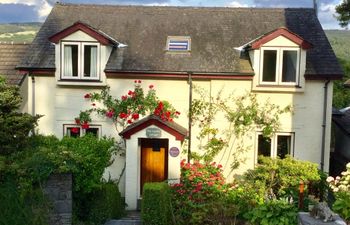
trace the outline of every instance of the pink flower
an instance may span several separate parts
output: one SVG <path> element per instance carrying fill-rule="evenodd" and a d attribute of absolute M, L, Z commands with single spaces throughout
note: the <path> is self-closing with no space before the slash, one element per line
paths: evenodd
<path fill-rule="evenodd" d="M 217 168 L 220 168 L 218 169 L 222 168 L 222 165 L 221 164 L 218 164 Z"/>
<path fill-rule="evenodd" d="M 151 84 L 150 86 L 149 84 L 149 89 L 153 89 L 154 87 L 155 86 Z"/>
<path fill-rule="evenodd" d="M 111 110 L 106 112 L 106 116 L 109 118 L 112 118 L 114 116 L 114 112 L 115 111 Z"/>
<path fill-rule="evenodd" d="M 84 95 L 84 98 L 89 99 L 87 98 L 91 98 L 91 94 L 89 93 L 88 93 Z"/>

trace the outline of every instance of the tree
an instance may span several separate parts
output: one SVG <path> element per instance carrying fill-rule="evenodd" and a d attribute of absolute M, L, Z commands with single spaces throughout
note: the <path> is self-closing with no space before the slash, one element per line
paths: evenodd
<path fill-rule="evenodd" d="M 5 79 L 0 76 L 0 141 L 0 155 L 8 155 L 23 148 L 28 138 L 29 132 L 34 129 L 40 116 L 32 116 L 27 113 L 21 113 L 18 111 L 22 100 L 17 86 L 13 86 L 6 84 Z"/>
<path fill-rule="evenodd" d="M 337 8 L 335 8 L 338 15 L 336 17 L 339 22 L 340 26 L 346 28 L 347 28 L 350 20 L 350 0 L 342 0 L 344 1 L 340 4 L 335 7 Z"/>
<path fill-rule="evenodd" d="M 350 61 L 339 58 L 338 59 L 340 63 L 343 68 L 345 74 L 343 78 L 339 80 L 334 81 L 333 96 L 333 107 L 340 109 L 343 108 L 350 106 L 350 90 L 349 88 L 344 86 L 344 82 L 346 82 L 349 78 L 350 80 Z"/>

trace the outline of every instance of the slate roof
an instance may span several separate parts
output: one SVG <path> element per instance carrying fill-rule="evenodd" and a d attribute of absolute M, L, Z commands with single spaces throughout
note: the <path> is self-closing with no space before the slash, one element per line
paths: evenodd
<path fill-rule="evenodd" d="M 341 111 L 335 112 L 333 110 L 332 115 L 332 121 L 336 124 L 348 135 L 350 135 L 350 109 L 347 109 L 340 113 L 339 112 Z"/>
<path fill-rule="evenodd" d="M 79 21 L 88 24 L 98 30 L 102 31 L 121 43 L 126 44 L 126 48 L 115 48 L 106 66 L 106 71 L 113 72 L 139 71 L 146 72 L 175 72 L 214 73 L 247 74 L 254 74 L 251 65 L 247 57 L 241 57 L 238 51 L 234 49 L 262 35 L 281 27 L 285 27 L 313 45 L 314 47 L 307 51 L 307 58 L 306 75 L 311 77 L 315 75 L 333 78 L 342 76 L 343 72 L 340 67 L 323 30 L 315 14 L 313 9 L 299 8 L 295 9 L 247 8 L 174 7 L 93 5 L 79 5 L 59 3 L 55 5 L 33 42 L 25 58 L 18 66 L 19 68 L 34 69 L 54 69 L 54 45 L 49 42 L 48 38 Z M 165 51 L 167 36 L 191 36 L 191 54 L 173 54 Z"/>
<path fill-rule="evenodd" d="M 24 77 L 24 75 L 19 73 L 21 72 L 16 70 L 16 65 L 18 64 L 25 53 L 29 45 L 27 44 L 6 44 L 0 43 L 0 75 L 5 77 L 7 83 L 15 85 L 20 85 L 21 82 Z"/>

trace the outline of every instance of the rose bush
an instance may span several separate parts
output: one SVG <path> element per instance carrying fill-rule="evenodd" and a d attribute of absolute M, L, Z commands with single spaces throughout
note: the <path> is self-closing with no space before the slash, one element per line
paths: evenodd
<path fill-rule="evenodd" d="M 192 163 L 194 164 L 186 163 L 184 159 L 181 163 L 181 174 L 180 183 L 174 184 L 172 186 L 173 199 L 172 200 L 175 213 L 176 219 L 180 224 L 217 224 L 220 222 L 223 224 L 229 220 L 233 220 L 237 213 L 237 209 L 234 205 L 230 203 L 227 197 L 228 190 L 230 186 L 226 184 L 222 173 L 221 164 L 211 163 L 204 164 L 197 162 Z"/>
<path fill-rule="evenodd" d="M 94 112 L 103 117 L 105 117 L 113 121 L 118 126 L 124 127 L 138 120 L 142 116 L 154 114 L 164 121 L 173 121 L 173 119 L 178 117 L 181 114 L 168 102 L 159 100 L 156 94 L 156 90 L 154 89 L 154 85 L 149 85 L 147 92 L 145 92 L 141 85 L 142 84 L 141 80 L 134 80 L 134 90 L 130 90 L 119 98 L 114 98 L 110 93 L 110 87 L 106 87 L 100 93 L 94 92 L 85 94 L 84 97 L 86 100 L 91 102 L 91 108 L 80 112 L 79 116 L 75 120 L 76 124 L 80 126 L 84 129 L 89 129 L 89 124 L 92 120 L 90 115 Z"/>

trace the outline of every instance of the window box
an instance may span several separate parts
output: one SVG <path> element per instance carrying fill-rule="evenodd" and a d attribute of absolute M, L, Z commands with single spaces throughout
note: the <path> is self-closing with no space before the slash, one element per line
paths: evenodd
<path fill-rule="evenodd" d="M 79 137 L 83 136 L 87 134 L 91 134 L 99 138 L 102 136 L 102 130 L 100 125 L 90 125 L 88 129 L 83 129 L 79 126 L 75 125 L 65 125 L 63 126 L 64 132 L 64 136 L 75 137 Z"/>

